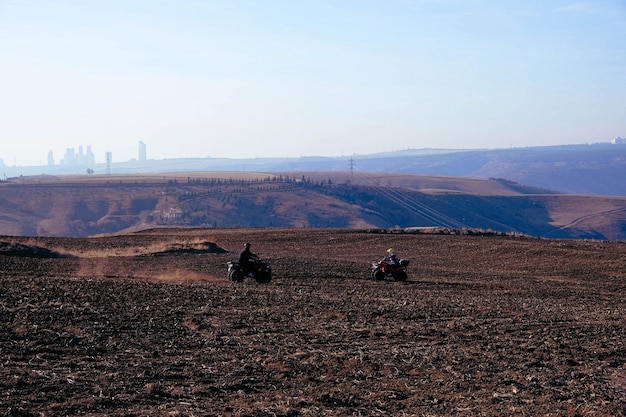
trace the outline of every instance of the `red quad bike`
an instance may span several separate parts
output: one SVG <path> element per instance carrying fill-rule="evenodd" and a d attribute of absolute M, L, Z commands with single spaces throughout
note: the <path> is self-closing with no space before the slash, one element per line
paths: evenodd
<path fill-rule="evenodd" d="M 386 260 L 382 260 L 377 262 L 372 262 L 371 274 L 371 278 L 376 281 L 384 280 L 385 278 L 390 277 L 395 281 L 406 281 L 408 276 L 407 275 L 406 270 L 409 264 L 409 259 L 400 259 L 398 263 L 392 263 Z"/>
<path fill-rule="evenodd" d="M 238 262 L 230 261 L 227 263 L 228 267 L 228 278 L 230 281 L 240 283 L 244 281 L 246 277 L 252 278 L 259 283 L 269 283 L 271 280 L 271 267 L 268 261 L 256 260 L 251 271 L 249 271 L 247 275 L 243 270 Z"/>

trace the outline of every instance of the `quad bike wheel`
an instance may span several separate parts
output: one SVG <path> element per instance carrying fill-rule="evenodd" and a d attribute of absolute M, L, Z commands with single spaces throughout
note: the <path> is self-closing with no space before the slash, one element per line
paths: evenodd
<path fill-rule="evenodd" d="M 266 271 L 260 271 L 255 274 L 255 280 L 259 283 L 269 283 L 271 280 L 271 273 Z"/>
<path fill-rule="evenodd" d="M 395 281 L 402 282 L 403 282 L 407 280 L 407 273 L 403 270 L 396 272 L 393 277 Z"/>
<path fill-rule="evenodd" d="M 230 271 L 229 270 L 228 277 L 230 281 L 239 283 L 243 281 L 245 277 L 242 271 L 240 270 L 234 269 Z"/>
<path fill-rule="evenodd" d="M 376 281 L 384 280 L 385 276 L 384 272 L 381 272 L 383 271 L 377 269 L 377 270 L 372 271 L 371 276 L 372 274 L 372 279 Z"/>

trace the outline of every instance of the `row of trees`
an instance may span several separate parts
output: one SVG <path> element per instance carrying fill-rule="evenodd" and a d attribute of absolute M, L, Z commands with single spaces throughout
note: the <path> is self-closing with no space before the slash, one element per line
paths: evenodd
<path fill-rule="evenodd" d="M 241 185 L 241 186 L 265 183 L 296 183 L 306 185 L 328 185 L 332 184 L 332 180 L 330 178 L 326 181 L 314 181 L 310 178 L 303 175 L 299 180 L 295 177 L 279 175 L 277 176 L 269 176 L 262 179 L 258 178 L 253 179 L 235 178 L 227 178 L 223 179 L 219 178 L 194 178 L 188 177 L 187 182 L 190 185 L 222 186 L 225 185 Z M 176 179 L 170 180 L 170 184 L 176 183 Z"/>

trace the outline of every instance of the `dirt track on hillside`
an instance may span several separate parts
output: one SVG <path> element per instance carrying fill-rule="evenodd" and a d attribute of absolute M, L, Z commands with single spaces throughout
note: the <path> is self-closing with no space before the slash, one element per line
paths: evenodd
<path fill-rule="evenodd" d="M 154 231 L 118 237 L 82 239 L 27 238 L 0 238 L 74 255 L 66 258 L 36 258 L 0 255 L 0 416 L 59 416 L 63 415 L 116 416 L 370 416 L 501 415 L 604 416 L 626 415 L 626 278 L 626 244 L 614 242 L 546 240 L 516 237 L 371 233 L 341 230 L 211 230 L 192 229 Z M 225 265 L 247 240 L 253 242 L 253 250 L 272 262 L 275 277 L 269 284 L 231 283 L 226 279 Z M 369 281 L 369 262 L 380 258 L 389 245 L 411 261 L 407 283 Z M 232 253 L 201 253 L 179 250 L 192 242 L 213 242 Z M 178 250 L 157 251 L 160 246 Z"/>

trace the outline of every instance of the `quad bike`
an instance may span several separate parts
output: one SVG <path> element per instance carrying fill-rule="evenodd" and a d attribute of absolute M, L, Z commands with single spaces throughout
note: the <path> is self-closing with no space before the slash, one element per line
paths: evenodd
<path fill-rule="evenodd" d="M 407 275 L 406 270 L 409 264 L 409 259 L 401 259 L 396 263 L 392 263 L 385 259 L 372 263 L 371 272 L 371 278 L 376 281 L 383 280 L 387 277 L 391 277 L 395 281 L 406 281 L 408 276 Z"/>
<path fill-rule="evenodd" d="M 230 281 L 240 283 L 244 281 L 246 277 L 252 278 L 259 283 L 267 283 L 271 281 L 271 267 L 268 261 L 259 260 L 255 260 L 250 271 L 246 274 L 239 263 L 230 261 L 227 263 L 228 267 L 228 278 Z"/>

